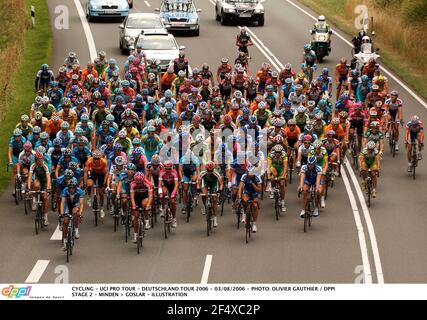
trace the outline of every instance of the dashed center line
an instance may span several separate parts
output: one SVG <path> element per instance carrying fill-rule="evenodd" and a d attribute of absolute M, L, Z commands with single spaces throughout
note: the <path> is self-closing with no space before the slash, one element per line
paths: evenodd
<path fill-rule="evenodd" d="M 208 282 L 209 275 L 212 261 L 212 255 L 206 255 L 205 263 L 201 280 L 201 284 L 207 284 Z"/>
<path fill-rule="evenodd" d="M 38 260 L 27 278 L 25 281 L 25 283 L 35 283 L 39 282 L 39 281 L 47 267 L 50 261 L 51 260 Z"/>

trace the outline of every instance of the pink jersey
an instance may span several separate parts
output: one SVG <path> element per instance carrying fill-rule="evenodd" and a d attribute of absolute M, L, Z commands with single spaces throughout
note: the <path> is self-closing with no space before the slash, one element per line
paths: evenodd
<path fill-rule="evenodd" d="M 133 193 L 147 195 L 152 189 L 152 184 L 146 179 L 143 180 L 145 181 L 141 184 L 138 184 L 134 181 L 131 182 L 130 187 L 130 192 Z"/>
<path fill-rule="evenodd" d="M 159 181 L 163 181 L 163 184 L 166 185 L 174 185 L 176 180 L 177 182 L 178 180 L 178 175 L 177 171 L 173 169 L 168 171 L 163 169 L 164 170 L 160 171 L 159 177 Z"/>

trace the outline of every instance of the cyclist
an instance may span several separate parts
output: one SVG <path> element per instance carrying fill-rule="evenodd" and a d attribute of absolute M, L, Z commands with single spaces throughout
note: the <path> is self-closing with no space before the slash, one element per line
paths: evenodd
<path fill-rule="evenodd" d="M 278 179 L 279 186 L 280 190 L 281 200 L 281 207 L 283 212 L 287 211 L 286 210 L 285 201 L 285 181 L 287 176 L 288 168 L 288 157 L 286 152 L 282 145 L 278 145 L 280 144 L 274 146 L 269 154 L 267 159 L 268 165 L 268 169 L 267 173 L 269 184 L 266 190 L 271 190 L 271 179 Z"/>
<path fill-rule="evenodd" d="M 24 145 L 26 141 L 26 138 L 22 136 L 22 130 L 18 128 L 15 128 L 13 132 L 13 136 L 10 138 L 9 143 L 8 154 L 9 162 L 9 166 L 14 166 L 17 164 L 20 153 L 24 150 Z M 14 172 L 16 175 L 16 168 L 14 167 Z"/>
<path fill-rule="evenodd" d="M 35 92 L 37 92 L 41 89 L 43 89 L 46 93 L 48 87 L 53 80 L 54 82 L 54 74 L 47 64 L 42 64 L 40 68 L 37 73 L 35 81 Z"/>
<path fill-rule="evenodd" d="M 36 152 L 34 158 L 34 163 L 31 165 L 28 176 L 27 185 L 28 190 L 39 191 L 45 191 L 42 198 L 43 202 L 44 225 L 47 226 L 48 224 L 48 209 L 49 203 L 47 200 L 47 196 L 51 189 L 51 183 L 50 172 L 48 167 L 44 160 L 43 154 Z M 35 203 L 33 198 L 33 204 Z"/>
<path fill-rule="evenodd" d="M 79 161 L 76 157 L 72 156 L 72 150 L 70 149 L 64 149 L 62 153 L 62 155 L 59 159 L 57 163 L 56 168 L 55 176 L 58 177 L 68 168 L 68 164 L 71 162 L 75 162 L 79 163 Z"/>
<path fill-rule="evenodd" d="M 250 36 L 247 32 L 246 28 L 243 27 L 240 31 L 241 32 L 237 35 L 236 42 L 236 46 L 238 47 L 238 51 L 241 52 L 248 54 L 248 47 L 253 45 L 253 43 Z"/>
<path fill-rule="evenodd" d="M 126 170 L 121 173 L 119 178 L 120 178 L 119 182 L 117 186 L 117 196 L 121 195 L 120 196 L 121 204 L 121 210 L 122 224 L 126 223 L 125 222 L 125 217 L 124 212 L 127 212 L 128 208 L 128 199 L 130 199 L 130 185 L 133 180 L 136 171 L 136 167 L 133 163 L 128 163 L 126 166 Z"/>
<path fill-rule="evenodd" d="M 347 81 L 350 72 L 350 68 L 347 64 L 347 60 L 345 58 L 341 58 L 340 63 L 336 65 L 335 72 L 335 77 L 337 89 L 336 96 L 337 101 L 341 93 L 342 89 Z"/>
<path fill-rule="evenodd" d="M 384 135 L 380 130 L 380 125 L 378 121 L 372 121 L 370 124 L 369 129 L 365 132 L 363 142 L 363 148 L 366 146 L 369 141 L 371 141 L 375 142 L 377 150 L 379 151 L 379 155 L 382 156 L 384 151 Z"/>
<path fill-rule="evenodd" d="M 56 138 L 60 138 L 62 142 L 62 146 L 63 148 L 67 148 L 72 140 L 73 140 L 74 135 L 72 131 L 70 130 L 70 126 L 68 122 L 67 121 L 63 121 L 61 124 L 61 130 L 57 132 L 56 137 Z"/>
<path fill-rule="evenodd" d="M 203 205 L 202 210 L 202 214 L 206 214 L 206 195 L 211 193 L 212 197 L 212 210 L 213 228 L 218 226 L 217 218 L 217 214 L 218 194 L 222 192 L 223 184 L 221 176 L 215 169 L 215 165 L 213 161 L 209 161 L 206 165 L 205 169 L 200 174 L 200 178 L 197 180 L 198 184 L 197 188 L 204 194 L 202 197 Z"/>
<path fill-rule="evenodd" d="M 118 156 L 114 159 L 114 163 L 109 170 L 108 178 L 107 183 L 107 191 L 108 193 L 111 189 L 111 199 L 113 199 L 114 200 L 117 196 L 117 186 L 120 180 L 120 177 L 123 172 L 126 172 L 126 162 L 124 158 L 120 156 Z M 110 214 L 113 214 L 113 207 L 111 207 Z"/>
<path fill-rule="evenodd" d="M 364 132 L 364 127 L 368 120 L 368 116 L 365 110 L 362 111 L 363 108 L 361 103 L 357 103 L 353 105 L 353 109 L 349 114 L 348 121 L 350 122 L 349 135 L 349 140 L 352 140 L 354 136 L 355 132 L 356 132 L 358 140 L 357 142 L 358 146 L 358 150 L 361 150 L 362 137 Z"/>
<path fill-rule="evenodd" d="M 145 229 L 150 229 L 151 227 L 149 217 L 149 210 L 150 210 L 153 197 L 153 188 L 151 184 L 147 179 L 143 173 L 139 172 L 134 175 L 133 180 L 130 185 L 130 197 L 132 208 L 132 218 L 134 230 L 134 237 L 133 242 L 136 243 L 137 241 L 139 212 L 137 208 L 140 207 L 143 209 L 144 215 L 145 225 Z"/>
<path fill-rule="evenodd" d="M 67 248 L 67 241 L 68 231 L 69 217 L 63 215 L 72 215 L 74 220 L 75 231 L 74 235 L 76 239 L 80 238 L 79 229 L 79 225 L 83 216 L 84 208 L 84 191 L 78 187 L 78 182 L 76 178 L 71 178 L 68 183 L 68 186 L 64 190 L 61 195 L 61 203 L 60 212 L 63 219 L 63 249 L 66 250 Z"/>
<path fill-rule="evenodd" d="M 361 153 L 359 158 L 360 166 L 360 172 L 362 179 L 362 189 L 365 190 L 366 186 L 365 180 L 368 173 L 368 169 L 372 169 L 370 174 L 372 179 L 372 198 L 376 198 L 377 174 L 380 169 L 380 160 L 381 158 L 377 149 L 375 142 L 369 141 L 366 146 Z"/>
<path fill-rule="evenodd" d="M 314 156 L 315 156 L 317 161 L 317 165 L 321 167 L 322 169 L 322 174 L 320 186 L 320 193 L 321 197 L 320 200 L 320 204 L 321 208 L 325 208 L 325 199 L 324 199 L 326 180 L 326 176 L 328 169 L 329 165 L 328 160 L 328 153 L 324 146 L 322 145 L 322 141 L 318 140 L 316 140 L 313 144 L 313 148 L 309 153 L 309 157 Z"/>
<path fill-rule="evenodd" d="M 315 187 L 316 197 L 316 208 L 314 209 L 313 216 L 318 218 L 319 214 L 319 199 L 321 195 L 321 185 L 322 169 L 317 163 L 317 158 L 314 156 L 310 156 L 307 161 L 307 164 L 302 166 L 301 171 L 300 177 L 299 192 L 302 193 L 301 204 L 301 208 L 300 217 L 304 219 L 306 205 L 309 191 L 311 187 Z"/>
<path fill-rule="evenodd" d="M 164 162 L 164 169 L 160 172 L 159 177 L 159 182 L 158 186 L 159 194 L 162 204 L 161 215 L 159 216 L 163 217 L 165 213 L 165 195 L 169 197 L 168 203 L 169 202 L 173 219 L 172 222 L 172 228 L 177 228 L 176 211 L 176 200 L 175 198 L 178 191 L 179 184 L 178 179 L 178 174 L 174 168 L 173 170 L 173 163 L 170 159 Z"/>
<path fill-rule="evenodd" d="M 413 115 L 407 125 L 406 124 L 405 141 L 407 150 L 408 168 L 408 172 L 412 172 L 412 143 L 418 142 L 419 153 L 418 156 L 418 160 L 421 160 L 422 154 L 421 156 L 421 151 L 424 145 L 424 133 L 423 124 L 417 115 Z"/>
<path fill-rule="evenodd" d="M 257 222 L 259 211 L 259 196 L 262 189 L 262 180 L 255 172 L 256 168 L 251 165 L 249 165 L 246 173 L 242 175 L 241 179 L 239 184 L 238 197 L 237 203 L 243 202 L 244 209 L 246 213 L 249 199 L 252 201 L 251 207 L 252 206 L 253 219 L 252 228 L 252 232 L 257 233 Z M 243 214 L 241 218 L 241 222 L 245 225 L 246 219 L 245 214 Z"/>
<path fill-rule="evenodd" d="M 91 198 L 92 188 L 95 182 L 99 189 L 99 194 L 100 200 L 99 204 L 100 208 L 100 218 L 102 219 L 106 216 L 103 208 L 104 190 L 107 182 L 108 176 L 108 167 L 107 160 L 102 157 L 102 152 L 97 149 L 93 151 L 92 156 L 87 160 L 86 165 L 84 169 L 84 186 L 87 186 L 87 190 L 88 198 L 87 203 L 90 208 L 91 204 Z"/>
<path fill-rule="evenodd" d="M 385 101 L 384 108 L 388 111 L 389 117 L 389 122 L 388 120 L 389 125 L 387 129 L 386 136 L 389 139 L 389 133 L 391 122 L 393 122 L 393 128 L 396 133 L 395 141 L 396 140 L 395 150 L 398 151 L 399 131 L 398 122 L 403 126 L 404 123 L 403 118 L 403 104 L 402 99 L 398 98 L 399 94 L 395 89 L 390 93 L 390 97 Z"/>
<path fill-rule="evenodd" d="M 181 210 L 183 214 L 185 214 L 188 201 L 188 193 L 189 183 L 193 182 L 197 182 L 200 175 L 200 162 L 198 157 L 189 149 L 188 149 L 184 156 L 180 160 L 179 171 L 179 179 L 183 184 L 183 191 L 182 208 Z"/>
<path fill-rule="evenodd" d="M 298 148 L 298 153 L 296 165 L 296 169 L 301 168 L 301 166 L 306 164 L 309 152 L 313 149 L 312 148 L 311 144 L 313 139 L 311 135 L 308 135 L 304 136 L 303 142 Z"/>

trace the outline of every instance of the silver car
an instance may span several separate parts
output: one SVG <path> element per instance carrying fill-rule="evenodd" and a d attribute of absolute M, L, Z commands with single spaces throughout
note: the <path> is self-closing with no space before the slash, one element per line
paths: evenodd
<path fill-rule="evenodd" d="M 141 33 L 141 31 L 145 31 L 144 32 L 156 30 L 165 31 L 165 28 L 158 14 L 150 13 L 131 13 L 124 21 L 119 27 L 119 46 L 123 55 L 129 52 L 131 45 L 133 48 L 136 39 Z"/>
<path fill-rule="evenodd" d="M 152 59 L 156 59 L 160 65 L 162 71 L 166 71 L 168 67 L 173 65 L 174 60 L 179 57 L 180 50 L 184 50 L 186 48 L 183 46 L 179 46 L 175 39 L 173 35 L 168 33 L 167 31 L 161 31 L 156 31 L 145 32 L 141 33 L 135 41 L 135 45 L 130 47 L 129 49 L 133 49 L 137 46 L 141 46 L 142 49 L 146 55 L 147 60 Z"/>

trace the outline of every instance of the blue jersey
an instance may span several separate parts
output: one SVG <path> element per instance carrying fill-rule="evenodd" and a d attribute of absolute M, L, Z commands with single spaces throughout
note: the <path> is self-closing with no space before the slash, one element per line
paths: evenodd
<path fill-rule="evenodd" d="M 126 171 L 120 173 L 119 178 L 122 184 L 122 193 L 130 194 L 130 184 L 132 180 L 131 178 L 130 180 Z"/>
<path fill-rule="evenodd" d="M 148 121 L 156 118 L 159 112 L 159 108 L 155 103 L 154 107 L 150 107 L 150 105 L 148 104 L 144 107 L 144 111 L 146 114 L 146 121 Z"/>
<path fill-rule="evenodd" d="M 176 106 L 177 102 L 174 98 L 172 98 L 168 101 L 166 101 L 166 98 L 164 97 L 160 99 L 159 102 L 158 102 L 161 107 L 165 107 L 165 103 L 168 102 L 171 102 L 174 108 Z"/>
<path fill-rule="evenodd" d="M 56 185 L 58 189 L 58 194 L 62 195 L 63 190 L 67 187 L 69 179 L 67 180 L 63 174 L 56 179 Z"/>
<path fill-rule="evenodd" d="M 110 128 L 106 131 L 101 127 L 97 129 L 96 134 L 99 138 L 98 144 L 98 148 L 104 144 L 105 144 L 105 140 L 107 136 L 110 136 L 115 137 L 116 133 L 116 130 L 112 127 L 108 127 Z"/>
<path fill-rule="evenodd" d="M 52 141 L 48 140 L 47 144 L 48 145 L 44 146 L 46 150 L 49 150 L 52 146 L 53 148 L 53 144 Z M 38 139 L 34 145 L 33 143 L 33 148 L 35 149 L 40 146 L 42 145 L 41 142 L 40 138 L 39 141 Z"/>
<path fill-rule="evenodd" d="M 180 165 L 182 165 L 183 172 L 184 176 L 188 177 L 192 176 L 200 165 L 200 163 L 199 158 L 195 156 L 193 152 L 191 152 L 191 155 L 184 155 L 180 160 Z"/>
<path fill-rule="evenodd" d="M 253 188 L 252 184 L 254 183 L 257 185 L 261 183 L 261 179 L 259 176 L 255 175 L 254 175 L 251 177 L 248 176 L 246 172 L 245 174 L 243 174 L 240 181 L 244 183 L 244 193 L 247 193 L 251 195 L 256 195 L 259 193 Z"/>
<path fill-rule="evenodd" d="M 57 91 L 52 90 L 54 89 L 49 89 L 47 93 L 47 95 L 50 99 L 51 103 L 55 107 L 58 112 L 59 110 L 59 108 L 62 101 L 63 95 L 64 97 L 63 90 L 60 88 L 59 87 Z"/>
<path fill-rule="evenodd" d="M 58 165 L 62 166 L 61 167 L 61 172 L 62 172 L 68 168 L 68 164 L 71 162 L 79 163 L 79 160 L 73 156 L 70 157 L 70 160 L 67 160 L 63 157 L 65 156 L 61 156 L 58 161 Z"/>
<path fill-rule="evenodd" d="M 74 135 L 73 134 L 69 129 L 65 135 L 62 131 L 57 132 L 56 138 L 60 138 L 62 142 L 61 147 L 66 149 L 72 139 Z"/>
<path fill-rule="evenodd" d="M 9 141 L 9 147 L 13 148 L 12 149 L 12 153 L 14 158 L 16 158 L 16 164 L 19 156 L 19 155 L 23 150 L 23 146 L 27 139 L 21 136 L 21 138 L 19 142 L 16 142 L 15 138 L 16 137 L 12 136 Z"/>
<path fill-rule="evenodd" d="M 63 191 L 61 197 L 64 198 L 65 198 L 68 208 L 73 208 L 77 206 L 78 208 L 80 201 L 80 199 L 84 198 L 84 192 L 82 189 L 78 188 L 75 189 L 77 190 L 73 193 L 70 193 L 70 191 L 68 187 L 66 187 Z"/>
<path fill-rule="evenodd" d="M 301 169 L 301 172 L 305 174 L 304 184 L 309 185 L 314 185 L 316 184 L 317 176 L 323 175 L 322 174 L 322 168 L 318 165 L 317 165 L 312 169 L 310 170 L 307 165 L 303 165 Z"/>

